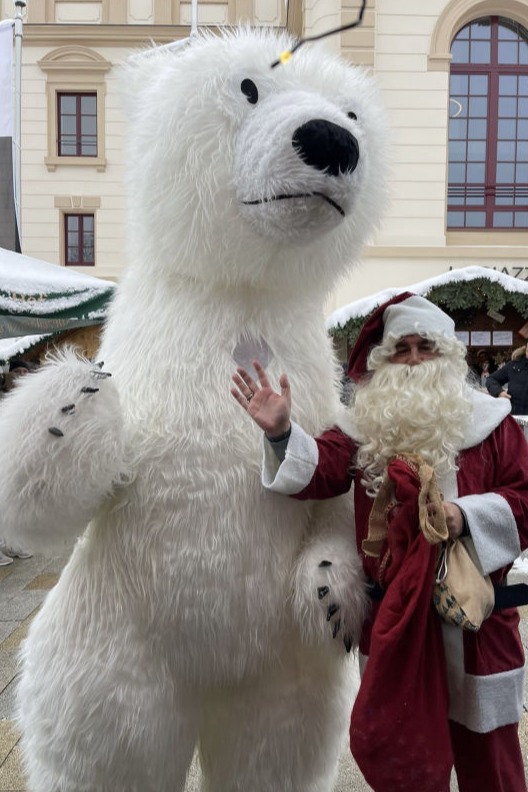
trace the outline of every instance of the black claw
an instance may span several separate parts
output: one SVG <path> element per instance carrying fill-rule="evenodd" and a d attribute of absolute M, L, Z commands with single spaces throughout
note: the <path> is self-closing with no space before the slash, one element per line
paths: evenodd
<path fill-rule="evenodd" d="M 55 436 L 59 437 L 63 437 L 65 435 L 64 434 L 59 428 L 55 427 L 49 427 L 48 429 L 49 433 Z"/>
<path fill-rule="evenodd" d="M 104 361 L 97 361 L 93 364 L 96 366 L 100 369 L 102 369 L 104 365 Z"/>
<path fill-rule="evenodd" d="M 318 597 L 321 601 L 329 592 L 329 587 L 327 586 L 322 586 L 317 589 Z"/>
<path fill-rule="evenodd" d="M 319 563 L 319 567 L 327 567 L 332 565 L 332 562 L 327 560 L 324 560 Z"/>
<path fill-rule="evenodd" d="M 86 386 L 80 389 L 82 393 L 87 393 L 91 394 L 95 393 L 99 391 L 99 388 L 94 388 Z"/>
<path fill-rule="evenodd" d="M 333 626 L 333 638 L 335 639 L 340 629 L 341 625 L 341 620 L 337 619 Z"/>
<path fill-rule="evenodd" d="M 98 370 L 91 372 L 92 376 L 97 379 L 104 379 L 112 376 L 113 375 L 109 372 L 105 372 Z"/>
<path fill-rule="evenodd" d="M 74 412 L 75 410 L 75 404 L 70 404 L 61 408 L 61 412 L 66 414 L 70 414 Z"/>
<path fill-rule="evenodd" d="M 336 612 L 340 610 L 340 606 L 334 603 L 330 605 L 329 606 L 327 610 L 327 621 L 329 621 Z"/>
<path fill-rule="evenodd" d="M 343 641 L 344 639 L 344 643 L 347 654 L 348 652 L 349 654 L 352 648 L 352 640 L 350 636 L 349 635 L 345 635 Z"/>

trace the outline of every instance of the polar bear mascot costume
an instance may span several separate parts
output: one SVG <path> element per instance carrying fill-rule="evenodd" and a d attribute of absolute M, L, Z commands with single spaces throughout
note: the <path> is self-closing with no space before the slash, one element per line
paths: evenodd
<path fill-rule="evenodd" d="M 308 503 L 266 492 L 260 480 L 261 434 L 228 393 L 235 368 L 258 357 L 274 383 L 287 370 L 294 394 L 293 416 L 308 432 L 317 433 L 339 420 L 338 370 L 324 326 L 323 302 L 339 277 L 348 273 L 380 214 L 386 180 L 384 123 L 369 76 L 339 58 L 309 44 L 276 69 L 270 66 L 293 42 L 284 34 L 243 30 L 194 37 L 180 50 L 159 49 L 128 64 L 125 82 L 130 129 L 127 155 L 130 261 L 114 300 L 96 365 L 67 350 L 19 384 L 0 409 L 2 531 L 12 540 L 47 553 L 76 540 L 71 558 L 32 624 L 23 648 L 18 708 L 30 792 L 181 792 L 196 748 L 207 792 L 331 792 L 352 702 L 347 649 L 356 644 L 365 610 L 364 585 L 356 552 L 349 498 Z"/>

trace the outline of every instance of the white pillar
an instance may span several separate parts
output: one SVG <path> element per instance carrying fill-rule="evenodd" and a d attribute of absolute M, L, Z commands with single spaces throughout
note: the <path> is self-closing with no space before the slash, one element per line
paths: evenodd
<path fill-rule="evenodd" d="M 26 7 L 26 0 L 15 0 L 16 13 L 14 23 L 15 51 L 15 104 L 14 127 L 14 169 L 15 173 L 14 182 L 14 195 L 18 229 L 20 238 L 22 234 L 21 225 L 21 79 L 22 57 L 23 19 L 23 12 Z"/>

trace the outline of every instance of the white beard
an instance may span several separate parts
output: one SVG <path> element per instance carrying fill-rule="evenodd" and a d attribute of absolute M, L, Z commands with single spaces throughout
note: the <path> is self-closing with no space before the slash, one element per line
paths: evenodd
<path fill-rule="evenodd" d="M 354 422 L 358 429 L 361 443 L 357 457 L 357 465 L 363 472 L 363 482 L 372 494 L 378 491 L 388 460 L 398 453 L 417 453 L 441 475 L 456 469 L 456 458 L 463 441 L 464 430 L 472 410 L 466 378 L 467 366 L 460 358 L 442 355 L 414 366 L 384 362 L 376 368 L 368 382 L 357 387 L 352 408 Z"/>

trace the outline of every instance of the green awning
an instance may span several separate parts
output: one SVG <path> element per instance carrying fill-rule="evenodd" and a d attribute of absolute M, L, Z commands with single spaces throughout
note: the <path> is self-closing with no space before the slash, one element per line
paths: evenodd
<path fill-rule="evenodd" d="M 53 334 L 104 322 L 115 288 L 114 283 L 97 278 L 0 248 L 0 339 L 39 334 Z"/>

